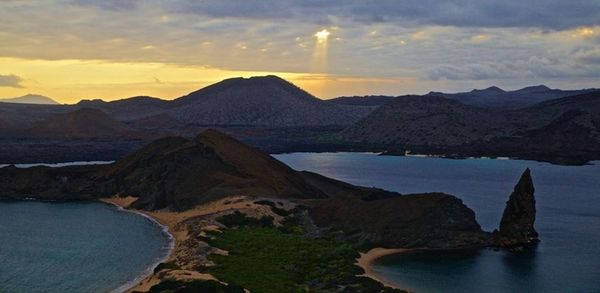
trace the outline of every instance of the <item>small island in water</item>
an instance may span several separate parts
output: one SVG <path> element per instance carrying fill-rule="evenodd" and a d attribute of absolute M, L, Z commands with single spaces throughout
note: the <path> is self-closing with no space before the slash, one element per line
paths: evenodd
<path fill-rule="evenodd" d="M 357 186 L 305 171 L 296 171 L 261 151 L 215 130 L 207 130 L 191 140 L 180 137 L 162 138 L 111 164 L 82 166 L 17 168 L 11 165 L 0 169 L 0 187 L 2 198 L 62 201 L 103 201 L 145 214 L 168 227 L 175 240 L 175 245 L 167 260 L 156 267 L 151 275 L 129 290 L 133 292 L 286 292 L 294 291 L 347 292 L 401 292 L 403 288 L 391 288 L 388 283 L 377 281 L 369 266 L 374 259 L 383 255 L 411 250 L 442 250 L 492 247 L 516 252 L 539 241 L 534 225 L 536 214 L 534 188 L 529 169 L 524 171 L 508 200 L 498 229 L 491 232 L 483 231 L 472 210 L 455 196 L 441 193 L 401 194 L 380 189 Z"/>

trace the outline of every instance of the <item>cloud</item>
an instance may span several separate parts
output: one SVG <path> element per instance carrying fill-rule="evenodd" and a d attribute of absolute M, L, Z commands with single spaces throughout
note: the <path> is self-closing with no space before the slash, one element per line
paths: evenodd
<path fill-rule="evenodd" d="M 532 56 L 526 59 L 520 59 L 490 63 L 464 64 L 466 65 L 447 64 L 430 67 L 425 73 L 425 78 L 436 81 L 441 80 L 461 81 L 464 80 L 476 81 L 487 80 L 526 80 L 555 79 L 574 80 L 582 78 L 585 79 L 596 79 L 600 78 L 600 51 L 596 50 L 592 51 L 585 51 L 581 54 L 577 54 L 572 60 L 545 56 Z M 577 61 L 588 61 L 584 66 Z"/>
<path fill-rule="evenodd" d="M 103 9 L 116 11 L 119 10 L 131 10 L 135 9 L 137 5 L 141 1 L 135 0 L 104 0 L 100 1 L 94 0 L 72 0 L 69 4 L 76 5 L 87 6 L 91 6 L 98 7 Z"/>
<path fill-rule="evenodd" d="M 21 88 L 22 86 L 20 83 L 22 82 L 22 78 L 18 76 L 14 75 L 0 75 L 0 87 L 8 87 Z"/>
<path fill-rule="evenodd" d="M 432 0 L 382 0 L 374 1 L 352 0 L 309 0 L 305 1 L 285 0 L 210 0 L 206 1 L 180 0 L 168 2 L 169 7 L 175 11 L 215 17 L 249 18 L 258 19 L 290 19 L 310 21 L 318 23 L 331 23 L 338 19 L 348 19 L 365 23 L 401 22 L 422 25 L 435 25 L 465 27 L 534 27 L 550 29 L 563 29 L 598 23 L 598 13 L 600 9 L 600 2 L 596 0 L 581 0 L 573 1 L 551 0 L 532 1 L 512 0 L 499 1 L 493 0 L 450 0 L 446 1 Z"/>
<path fill-rule="evenodd" d="M 334 24 L 340 21 L 352 21 L 369 24 L 374 23 L 399 23 L 403 25 L 434 25 L 464 27 L 533 27 L 554 30 L 558 30 L 598 24 L 598 14 L 600 10 L 600 0 L 576 0 L 572 1 L 556 0 L 541 0 L 535 1 L 509 0 L 502 1 L 492 0 L 392 0 L 365 1 L 361 0 L 306 0 L 302 1 L 292 0 L 172 0 L 168 1 L 156 0 L 68 0 L 71 5 L 93 6 L 109 10 L 120 10 L 132 12 L 141 7 L 154 7 L 170 13 L 183 14 L 192 14 L 214 18 L 232 18 L 262 20 L 273 20 L 289 22 L 307 22 L 324 25 Z M 61 2 L 67 0 L 55 0 L 52 2 Z"/>
<path fill-rule="evenodd" d="M 0 0 L 0 58 L 12 58 L 24 60 L 69 60 L 114 63 L 152 63 L 185 67 L 215 68 L 232 71 L 305 73 L 369 77 L 380 81 L 386 79 L 419 78 L 424 91 L 432 90 L 432 84 L 465 84 L 499 80 L 518 83 L 547 83 L 542 78 L 560 79 L 563 84 L 571 85 L 583 80 L 591 85 L 597 84 L 600 74 L 597 49 L 600 42 L 600 0 L 559 1 L 553 0 L 520 1 L 460 0 L 384 0 L 372 1 L 356 0 L 304 1 L 282 0 L 168 0 L 111 0 L 103 1 L 81 0 Z M 331 32 L 326 70 L 316 70 L 310 67 L 316 41 L 314 34 L 324 29 Z M 38 80 L 32 71 L 20 70 L 18 62 L 3 71 Z M 157 73 L 166 85 L 173 80 Z"/>
<path fill-rule="evenodd" d="M 589 65 L 590 64 L 595 64 L 600 65 L 600 49 L 596 48 L 592 49 L 586 50 L 581 50 L 575 53 L 575 57 L 580 63 Z"/>
<path fill-rule="evenodd" d="M 484 64 L 471 64 L 462 66 L 452 65 L 445 65 L 435 66 L 429 69 L 426 73 L 426 77 L 431 80 L 441 80 L 445 79 L 450 80 L 484 80 L 508 78 L 513 74 L 513 70 L 507 64 L 489 63 Z"/>

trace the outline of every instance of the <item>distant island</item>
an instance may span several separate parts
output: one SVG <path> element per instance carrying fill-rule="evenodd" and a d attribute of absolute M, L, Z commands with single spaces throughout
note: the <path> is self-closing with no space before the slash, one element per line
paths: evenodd
<path fill-rule="evenodd" d="M 276 76 L 227 79 L 171 101 L 142 96 L 108 102 L 100 100 L 85 100 L 73 105 L 30 105 L 7 103 L 0 103 L 0 163 L 32 163 L 54 161 L 101 160 L 115 160 L 157 138 L 174 135 L 192 138 L 203 129 L 216 128 L 268 153 L 340 151 L 360 151 L 379 152 L 388 155 L 422 154 L 454 158 L 475 157 L 505 157 L 536 160 L 568 165 L 581 165 L 600 158 L 600 89 L 565 90 L 551 89 L 543 85 L 528 87 L 514 91 L 505 91 L 497 87 L 452 94 L 432 92 L 422 96 L 413 95 L 394 97 L 381 96 L 345 97 L 325 101 Z M 71 148 L 82 149 L 77 153 L 63 151 Z"/>
<path fill-rule="evenodd" d="M 412 249 L 442 249 L 496 247 L 516 250 L 539 242 L 534 226 L 536 216 L 534 189 L 529 170 L 524 172 L 509 198 L 499 228 L 492 232 L 483 231 L 475 219 L 475 213 L 454 196 L 442 193 L 400 194 L 379 189 L 356 186 L 309 172 L 296 171 L 257 149 L 215 130 L 206 130 L 195 138 L 169 137 L 159 139 L 110 165 L 52 168 L 43 166 L 21 169 L 11 166 L 0 168 L 0 186 L 4 198 L 15 199 L 34 198 L 44 200 L 101 200 L 143 212 L 169 227 L 177 242 L 168 262 L 160 264 L 151 276 L 132 290 L 143 292 L 159 292 L 171 290 L 212 290 L 278 292 L 292 288 L 302 290 L 335 291 L 341 287 L 360 292 L 400 292 L 361 275 L 365 272 L 355 264 L 359 251 L 365 252 L 377 247 Z"/>
<path fill-rule="evenodd" d="M 23 96 L 12 98 L 0 98 L 0 102 L 5 103 L 30 104 L 54 105 L 58 105 L 59 103 L 52 99 L 48 97 L 40 95 L 32 94 L 28 94 Z"/>

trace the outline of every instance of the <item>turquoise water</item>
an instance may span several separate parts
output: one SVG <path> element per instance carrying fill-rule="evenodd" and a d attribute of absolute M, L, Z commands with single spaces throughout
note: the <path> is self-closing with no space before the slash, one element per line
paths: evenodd
<path fill-rule="evenodd" d="M 373 268 L 381 276 L 405 288 L 418 292 L 600 292 L 600 162 L 586 166 L 560 166 L 531 161 L 478 159 L 457 160 L 436 158 L 398 157 L 353 153 L 293 153 L 274 156 L 298 170 L 308 170 L 359 185 L 379 187 L 404 193 L 439 191 L 456 195 L 475 211 L 483 228 L 489 231 L 498 226 L 506 200 L 524 169 L 531 168 L 536 191 L 538 213 L 536 227 L 542 241 L 537 247 L 521 253 L 487 250 L 423 253 L 399 255 L 381 258 Z"/>
<path fill-rule="evenodd" d="M 110 205 L 92 202 L 84 203 L 61 203 L 30 201 L 0 201 L 0 292 L 109 292 L 115 290 L 123 290 L 130 283 L 144 275 L 168 252 L 170 241 L 162 228 L 141 215 L 122 211 Z"/>

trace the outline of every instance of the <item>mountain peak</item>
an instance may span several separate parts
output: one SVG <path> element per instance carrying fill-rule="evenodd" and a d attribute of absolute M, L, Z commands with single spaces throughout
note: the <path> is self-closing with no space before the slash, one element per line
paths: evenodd
<path fill-rule="evenodd" d="M 0 102 L 12 103 L 29 104 L 36 104 L 55 105 L 59 104 L 59 103 L 52 99 L 46 96 L 34 94 L 31 94 L 31 93 L 26 95 L 18 97 L 12 98 L 0 99 Z"/>
<path fill-rule="evenodd" d="M 258 96 L 273 98 L 283 98 L 284 96 L 300 98 L 308 98 L 318 100 L 317 98 L 293 84 L 275 75 L 269 75 L 265 76 L 254 76 L 249 78 L 239 77 L 229 78 L 205 87 L 175 100 L 181 103 L 185 103 L 194 102 L 217 98 L 225 94 L 230 95 L 234 92 L 240 97 L 255 98 Z M 246 94 L 240 95 L 242 93 Z"/>
<path fill-rule="evenodd" d="M 475 89 L 471 91 L 473 92 L 478 92 L 495 93 L 505 93 L 506 91 L 496 86 L 491 86 L 489 87 L 481 90 Z"/>
<path fill-rule="evenodd" d="M 542 92 L 551 90 L 550 88 L 545 85 L 538 85 L 534 86 L 531 86 L 525 87 L 521 89 L 514 91 L 517 92 L 523 93 L 536 92 Z"/>
<path fill-rule="evenodd" d="M 244 78 L 231 78 L 203 88 L 175 100 L 171 112 L 174 117 L 178 117 L 182 122 L 205 126 L 239 125 L 272 126 L 276 127 L 298 125 L 347 125 L 363 117 L 366 113 L 365 109 L 352 109 L 338 105 L 328 103 L 319 99 L 297 86 L 279 77 L 273 75 Z"/>

